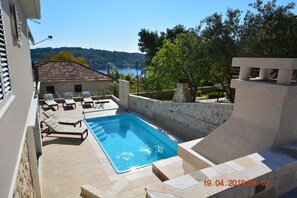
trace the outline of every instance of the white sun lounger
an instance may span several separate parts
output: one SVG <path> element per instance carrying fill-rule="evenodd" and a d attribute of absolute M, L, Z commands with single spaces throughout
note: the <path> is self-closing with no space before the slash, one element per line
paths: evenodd
<path fill-rule="evenodd" d="M 44 94 L 44 103 L 50 108 L 56 106 L 58 110 L 59 108 L 59 107 L 58 103 L 54 101 L 53 95 L 51 93 L 49 94 Z"/>
<path fill-rule="evenodd" d="M 86 91 L 82 92 L 83 99 L 82 102 L 82 106 L 84 101 L 84 105 L 91 104 L 93 104 L 93 108 L 94 106 L 94 102 L 92 98 L 91 99 L 91 95 L 89 91 Z"/>
<path fill-rule="evenodd" d="M 75 109 L 76 107 L 76 102 L 74 101 L 72 92 L 65 92 L 64 94 L 64 98 L 63 107 L 65 103 L 66 107 L 69 106 L 73 106 L 73 104 Z"/>
<path fill-rule="evenodd" d="M 53 134 L 58 134 L 75 135 L 79 135 L 81 136 L 81 140 L 87 138 L 88 134 L 88 129 L 85 127 L 76 128 L 68 126 L 64 126 L 60 124 L 55 120 L 51 118 L 49 118 L 41 122 L 43 125 L 43 123 L 48 126 L 47 130 L 42 131 L 42 133 Z M 86 133 L 85 138 L 83 138 L 84 133 L 85 135 Z"/>
<path fill-rule="evenodd" d="M 58 116 L 51 110 L 47 110 L 49 111 L 44 111 L 43 113 L 47 118 L 51 118 L 55 120 L 61 124 L 73 125 L 75 128 L 77 124 L 80 123 L 80 128 L 82 125 L 82 119 L 76 118 L 67 118 Z"/>

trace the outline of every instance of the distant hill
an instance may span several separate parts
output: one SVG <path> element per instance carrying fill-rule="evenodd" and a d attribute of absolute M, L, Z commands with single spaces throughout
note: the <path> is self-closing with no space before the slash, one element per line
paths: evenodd
<path fill-rule="evenodd" d="M 98 70 L 99 69 L 107 69 L 108 62 L 111 66 L 115 66 L 118 68 L 135 68 L 135 62 L 139 62 L 139 69 L 143 69 L 145 62 L 145 58 L 143 54 L 137 53 L 133 53 L 110 51 L 95 49 L 86 49 L 75 47 L 49 48 L 41 48 L 31 49 L 31 55 L 32 61 L 38 61 L 43 62 L 48 56 L 57 54 L 61 51 L 65 51 L 73 53 L 75 57 L 80 56 L 85 57 L 88 65 L 93 68 Z"/>

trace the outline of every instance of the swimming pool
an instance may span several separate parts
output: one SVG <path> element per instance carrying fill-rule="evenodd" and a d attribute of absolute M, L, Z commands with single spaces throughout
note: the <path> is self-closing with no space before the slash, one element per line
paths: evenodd
<path fill-rule="evenodd" d="M 177 155 L 177 141 L 173 138 L 164 134 L 156 127 L 133 114 L 124 114 L 120 115 L 110 116 L 87 119 L 85 121 L 93 135 L 105 153 L 117 173 L 121 173 L 151 164 L 155 161 L 172 157 Z"/>

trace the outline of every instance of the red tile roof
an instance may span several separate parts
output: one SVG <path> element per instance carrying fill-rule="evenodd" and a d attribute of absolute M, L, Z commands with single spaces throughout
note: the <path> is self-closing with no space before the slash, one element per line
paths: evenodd
<path fill-rule="evenodd" d="M 77 81 L 108 81 L 112 80 L 110 77 L 89 67 L 87 67 L 83 65 L 73 61 L 48 61 L 38 67 L 39 81 L 42 82 L 56 82 Z"/>

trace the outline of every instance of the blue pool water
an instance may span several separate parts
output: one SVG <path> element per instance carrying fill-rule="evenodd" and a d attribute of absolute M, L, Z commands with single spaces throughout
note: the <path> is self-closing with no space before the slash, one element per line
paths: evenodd
<path fill-rule="evenodd" d="M 141 119 L 133 114 L 123 114 L 119 115 L 87 119 L 85 120 L 87 125 L 102 148 L 113 166 L 117 173 L 121 173 L 150 164 L 157 160 L 169 158 L 177 155 L 177 142 L 171 137 L 166 135 L 158 130 L 157 128 Z"/>

